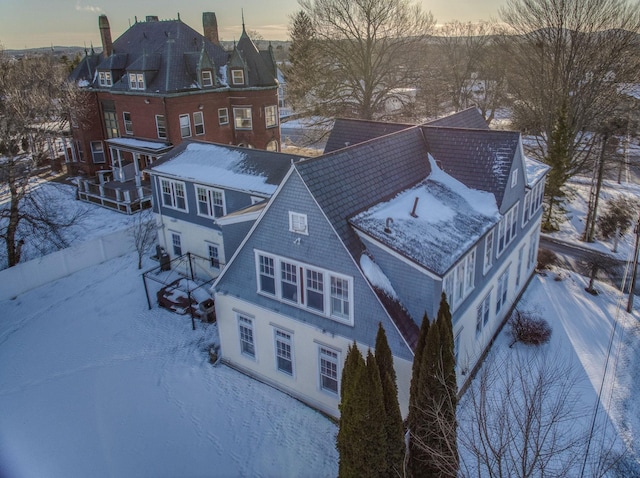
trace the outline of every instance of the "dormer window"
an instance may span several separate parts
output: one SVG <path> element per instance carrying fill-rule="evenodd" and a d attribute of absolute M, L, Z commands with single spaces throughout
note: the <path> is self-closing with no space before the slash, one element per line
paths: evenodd
<path fill-rule="evenodd" d="M 245 81 L 244 80 L 244 71 L 241 69 L 235 69 L 233 70 L 232 71 L 232 84 L 235 85 L 244 85 Z"/>
<path fill-rule="evenodd" d="M 202 70 L 201 77 L 202 87 L 209 87 L 213 86 L 213 79 L 212 72 L 207 70 L 203 71 Z"/>
<path fill-rule="evenodd" d="M 112 79 L 111 72 L 99 72 L 99 85 L 103 87 L 111 87 L 112 85 Z"/>
<path fill-rule="evenodd" d="M 144 73 L 129 73 L 129 85 L 131 90 L 146 90 L 145 84 Z"/>

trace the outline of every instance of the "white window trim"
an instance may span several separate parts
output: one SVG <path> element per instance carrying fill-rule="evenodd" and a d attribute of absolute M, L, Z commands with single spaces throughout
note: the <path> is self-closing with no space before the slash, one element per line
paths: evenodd
<path fill-rule="evenodd" d="M 273 329 L 274 347 L 274 358 L 275 368 L 277 372 L 288 377 L 295 378 L 295 372 L 296 370 L 294 357 L 293 334 L 290 330 L 287 330 L 276 326 L 275 325 Z M 289 345 L 290 352 L 291 374 L 279 368 L 278 359 L 278 341 L 280 340 Z M 290 337 L 287 339 L 278 336 L 278 332 L 286 335 Z"/>
<path fill-rule="evenodd" d="M 224 190 L 219 189 L 195 184 L 194 188 L 197 205 L 197 216 L 204 217 L 214 219 L 226 215 L 226 202 L 225 197 Z M 200 208 L 200 201 L 199 190 L 203 190 L 206 194 L 207 200 L 207 205 L 208 213 L 206 214 L 201 213 Z M 214 198 L 217 193 L 221 194 L 222 204 L 222 214 L 218 216 L 215 213 L 215 207 Z"/>
<path fill-rule="evenodd" d="M 349 326 L 354 326 L 354 278 L 319 267 L 310 265 L 296 260 L 283 257 L 260 250 L 254 248 L 254 259 L 256 278 L 256 292 L 261 295 L 304 310 Z M 346 318 L 332 314 L 331 301 L 331 277 L 346 281 L 348 285 L 349 316 Z M 321 273 L 323 280 L 323 312 L 308 305 L 306 289 L 306 270 L 311 270 Z M 298 294 L 295 301 L 283 297 L 281 269 L 282 262 L 296 266 Z M 275 295 L 262 290 L 260 286 L 260 255 L 274 260 Z"/>
<path fill-rule="evenodd" d="M 496 292 L 496 300 L 495 309 L 496 315 L 502 312 L 503 308 L 508 300 L 509 292 L 509 274 L 511 263 L 509 263 L 499 276 L 497 283 Z"/>
<path fill-rule="evenodd" d="M 232 85 L 244 85 L 245 83 L 245 79 L 244 70 L 240 69 L 232 69 L 231 71 L 231 75 Z"/>
<path fill-rule="evenodd" d="M 192 136 L 192 132 L 190 116 L 189 114 L 183 114 L 179 115 L 179 120 L 180 132 L 181 138 L 187 138 Z M 188 133 L 187 135 L 183 134 L 183 128 L 185 128 L 188 127 Z M 185 120 L 186 118 L 186 124 L 183 124 L 183 120 Z"/>
<path fill-rule="evenodd" d="M 125 134 L 132 135 L 133 135 L 133 125 L 130 112 L 123 112 L 123 119 Z M 125 119 L 127 114 L 129 116 L 129 120 Z"/>
<path fill-rule="evenodd" d="M 212 242 L 206 241 L 205 242 L 207 249 L 208 258 L 209 266 L 211 269 L 215 269 L 219 270 L 223 267 L 221 267 L 222 263 L 220 256 L 220 249 L 221 249 L 220 245 Z M 212 265 L 211 261 L 212 259 L 211 251 L 211 247 L 215 248 L 217 251 L 217 256 L 215 259 L 217 260 L 218 264 L 217 266 Z"/>
<path fill-rule="evenodd" d="M 495 228 L 489 231 L 485 239 L 485 252 L 483 262 L 483 273 L 485 276 L 492 267 L 495 260 L 495 248 L 496 250 L 495 241 Z M 489 243 L 490 245 L 490 249 L 488 249 Z M 487 260 L 487 256 L 489 256 L 489 260 Z M 491 241 L 488 239 L 491 238 Z"/>
<path fill-rule="evenodd" d="M 177 231 L 169 230 L 171 241 L 171 249 L 172 255 L 176 256 L 180 256 L 184 254 L 183 253 L 182 234 L 181 233 Z M 174 239 L 176 237 L 177 237 L 180 250 L 180 254 L 176 253 Z"/>
<path fill-rule="evenodd" d="M 100 72 L 99 73 L 99 85 L 105 87 L 111 87 L 113 83 L 112 82 L 112 76 L 110 71 L 102 71 Z"/>
<path fill-rule="evenodd" d="M 476 247 L 474 247 L 459 261 L 451 269 L 449 273 L 444 276 L 442 283 L 443 291 L 445 291 L 450 308 L 452 312 L 466 299 L 475 288 Z M 470 267 L 473 269 L 473 283 L 469 284 L 467 278 L 467 272 Z M 451 286 L 444 286 L 449 281 L 454 288 L 451 290 L 446 290 Z M 460 284 L 462 289 L 457 289 Z"/>
<path fill-rule="evenodd" d="M 516 202 L 514 206 L 505 214 L 498 225 L 497 244 L 497 251 L 496 258 L 501 256 L 501 255 L 515 239 L 518 235 L 518 218 L 519 202 Z M 513 230 L 515 226 L 515 233 Z"/>
<path fill-rule="evenodd" d="M 102 141 L 98 140 L 99 141 L 91 141 L 90 144 L 91 149 L 92 161 L 95 164 L 101 164 L 106 163 L 106 150 Z M 94 144 L 100 144 L 102 148 L 102 150 L 97 152 L 94 148 Z M 96 154 L 98 154 L 102 156 L 102 160 L 96 160 Z"/>
<path fill-rule="evenodd" d="M 253 361 L 257 361 L 257 350 L 256 337 L 254 325 L 254 317 L 246 314 L 236 312 L 236 319 L 238 334 L 238 343 L 240 354 L 241 356 Z M 241 328 L 243 325 L 251 331 L 251 344 L 253 348 L 253 355 L 248 353 L 243 350 L 243 344 Z"/>
<path fill-rule="evenodd" d="M 511 179 L 511 188 L 513 188 L 517 185 L 518 181 L 518 168 L 516 168 L 513 172 L 512 170 Z"/>
<path fill-rule="evenodd" d="M 159 191 L 161 202 L 163 206 L 168 208 L 184 212 L 188 212 L 188 203 L 187 199 L 186 186 L 184 182 L 180 181 L 173 180 L 165 178 L 159 178 L 160 187 Z M 181 185 L 184 193 L 184 208 L 180 208 L 178 205 L 178 195 L 177 193 L 178 189 L 175 185 Z M 171 203 L 167 204 L 165 201 L 165 193 L 163 187 L 166 183 L 169 187 L 169 194 L 171 198 Z"/>
<path fill-rule="evenodd" d="M 308 229 L 307 214 L 297 213 L 289 210 L 289 231 L 298 234 L 309 235 Z M 304 224 L 304 228 L 298 227 L 297 224 Z"/>
<path fill-rule="evenodd" d="M 317 343 L 317 381 L 318 390 L 331 396 L 340 396 L 341 374 L 341 351 L 326 345 Z M 322 381 L 323 374 L 322 373 L 322 350 L 335 354 L 337 356 L 330 359 L 335 360 L 336 368 L 336 375 L 335 379 L 336 383 L 336 391 L 334 391 L 324 387 Z"/>
<path fill-rule="evenodd" d="M 209 87 L 213 86 L 213 76 L 211 71 L 209 70 L 204 70 L 201 72 L 201 76 L 202 86 L 205 87 Z"/>
<path fill-rule="evenodd" d="M 163 115 L 155 115 L 156 129 L 158 138 L 161 139 L 166 139 L 167 137 L 166 121 L 166 117 Z M 160 119 L 161 117 L 164 124 L 163 127 L 163 133 L 161 136 L 161 132 L 158 120 Z"/>
<path fill-rule="evenodd" d="M 253 125 L 252 110 L 250 106 L 239 106 L 233 108 L 234 122 L 234 129 L 239 130 L 246 130 L 248 131 L 253 129 L 252 126 Z M 245 111 L 244 112 L 248 111 L 249 115 L 248 118 L 241 118 L 236 115 L 241 111 Z M 238 126 L 238 120 L 245 121 L 249 121 L 249 126 Z"/>
<path fill-rule="evenodd" d="M 491 320 L 491 299 L 493 287 L 485 296 L 482 300 L 478 305 L 476 312 L 476 337 L 479 337 L 482 333 L 486 326 Z M 488 317 L 484 320 L 487 313 L 488 313 Z"/>
<path fill-rule="evenodd" d="M 267 105 L 269 106 L 265 106 L 265 127 L 268 128 L 273 128 L 278 126 L 278 109 L 277 105 Z M 274 121 L 270 122 L 268 120 L 270 116 L 273 116 L 273 120 Z M 271 109 L 273 109 L 273 113 L 272 114 L 268 113 Z"/>
<path fill-rule="evenodd" d="M 219 108 L 218 111 L 218 115 L 219 125 L 225 125 L 229 124 L 229 113 L 228 108 Z M 221 113 L 224 112 L 222 116 Z"/>
<path fill-rule="evenodd" d="M 128 76 L 129 82 L 129 86 L 130 90 L 137 90 L 142 91 L 146 90 L 146 81 L 145 77 L 143 73 L 129 73 Z"/>
<path fill-rule="evenodd" d="M 204 118 L 203 112 L 199 111 L 193 113 L 193 128 L 195 135 L 196 136 L 200 136 L 205 134 Z M 202 132 L 198 134 L 198 126 L 202 126 Z M 199 120 L 195 119 L 199 116 Z"/>

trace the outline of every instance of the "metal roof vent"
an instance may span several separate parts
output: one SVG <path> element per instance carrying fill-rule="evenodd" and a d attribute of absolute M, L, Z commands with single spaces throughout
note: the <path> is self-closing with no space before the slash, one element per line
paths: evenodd
<path fill-rule="evenodd" d="M 413 208 L 410 214 L 413 218 L 417 218 L 418 217 L 416 213 L 417 205 L 418 205 L 419 197 L 416 197 L 414 203 Z"/>
<path fill-rule="evenodd" d="M 391 231 L 391 226 L 393 223 L 393 219 L 390 217 L 389 216 L 386 220 L 386 225 L 384 229 L 384 232 L 388 234 L 391 234 L 392 230 Z"/>

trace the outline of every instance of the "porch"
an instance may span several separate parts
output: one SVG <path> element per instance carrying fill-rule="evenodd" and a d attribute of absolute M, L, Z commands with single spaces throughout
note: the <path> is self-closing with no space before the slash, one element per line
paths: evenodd
<path fill-rule="evenodd" d="M 142 209 L 151 207 L 151 188 L 150 181 L 146 180 L 132 180 L 123 182 L 119 181 L 101 181 L 105 175 L 100 175 L 97 181 L 93 179 L 83 179 L 78 181 L 78 199 L 90 202 L 119 211 L 126 214 L 132 214 Z"/>

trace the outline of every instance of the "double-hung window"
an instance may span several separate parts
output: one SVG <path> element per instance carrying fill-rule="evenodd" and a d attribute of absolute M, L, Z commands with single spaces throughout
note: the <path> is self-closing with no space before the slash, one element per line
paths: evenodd
<path fill-rule="evenodd" d="M 485 275 L 490 269 L 493 263 L 494 255 L 494 228 L 487 235 L 485 241 L 484 269 L 483 271 Z"/>
<path fill-rule="evenodd" d="M 220 264 L 219 251 L 218 245 L 208 243 L 207 245 L 210 267 L 218 270 L 220 268 Z"/>
<path fill-rule="evenodd" d="M 92 141 L 91 144 L 92 157 L 93 163 L 105 163 L 105 155 L 104 146 L 102 141 Z"/>
<path fill-rule="evenodd" d="M 254 341 L 253 320 L 249 318 L 242 315 L 238 315 L 238 321 L 240 344 L 240 349 L 242 354 L 251 358 L 255 358 L 255 346 Z"/>
<path fill-rule="evenodd" d="M 193 115 L 194 128 L 196 136 L 203 135 L 205 134 L 203 113 L 201 112 L 194 112 Z"/>
<path fill-rule="evenodd" d="M 111 72 L 99 72 L 99 85 L 105 87 L 111 87 L 112 85 L 112 79 Z"/>
<path fill-rule="evenodd" d="M 145 90 L 145 81 L 143 73 L 131 73 L 127 76 L 129 76 L 129 85 L 131 90 Z"/>
<path fill-rule="evenodd" d="M 510 265 L 509 264 L 498 280 L 497 292 L 496 299 L 496 314 L 498 314 L 506 302 L 508 294 L 509 271 Z"/>
<path fill-rule="evenodd" d="M 203 70 L 201 73 L 202 82 L 202 86 L 205 87 L 209 87 L 213 86 L 213 79 L 212 72 L 209 70 Z"/>
<path fill-rule="evenodd" d="M 160 177 L 162 202 L 163 206 L 183 211 L 187 211 L 185 192 L 185 183 L 162 178 Z"/>
<path fill-rule="evenodd" d="M 241 69 L 233 69 L 232 72 L 232 85 L 242 85 L 245 83 L 244 76 L 244 71 Z"/>
<path fill-rule="evenodd" d="M 276 361 L 276 366 L 277 370 L 288 375 L 293 375 L 293 365 L 292 342 L 292 337 L 290 333 L 279 329 L 275 329 L 275 339 Z"/>
<path fill-rule="evenodd" d="M 265 106 L 265 124 L 267 128 L 277 127 L 278 123 L 278 109 L 276 105 L 270 106 Z"/>
<path fill-rule="evenodd" d="M 182 255 L 181 235 L 179 233 L 173 232 L 171 234 L 173 252 L 175 257 L 178 257 Z"/>
<path fill-rule="evenodd" d="M 252 116 L 251 107 L 234 107 L 233 110 L 235 126 L 235 129 L 240 130 L 252 130 Z"/>
<path fill-rule="evenodd" d="M 198 215 L 211 218 L 218 218 L 224 216 L 226 212 L 224 193 L 222 190 L 195 185 L 198 207 Z"/>
<path fill-rule="evenodd" d="M 218 112 L 219 125 L 225 125 L 229 123 L 229 115 L 228 108 L 220 108 L 219 107 Z"/>
<path fill-rule="evenodd" d="M 123 118 L 125 133 L 129 135 L 133 135 L 133 129 L 131 115 L 129 112 L 123 112 Z"/>
<path fill-rule="evenodd" d="M 319 346 L 319 363 L 320 385 L 320 389 L 336 395 L 338 392 L 338 352 L 323 346 Z"/>
<path fill-rule="evenodd" d="M 465 255 L 459 262 L 443 280 L 443 288 L 452 311 L 471 293 L 475 286 L 475 272 L 476 250 L 475 248 Z"/>
<path fill-rule="evenodd" d="M 158 138 L 162 139 L 166 139 L 167 137 L 166 126 L 165 116 L 163 115 L 155 115 L 157 134 Z"/>
<path fill-rule="evenodd" d="M 491 290 L 479 305 L 477 309 L 476 328 L 476 333 L 479 334 L 489 321 L 490 315 L 490 306 Z"/>
<path fill-rule="evenodd" d="M 507 212 L 501 220 L 498 226 L 498 239 L 497 250 L 499 256 L 516 237 L 518 222 L 518 202 L 516 205 Z"/>
<path fill-rule="evenodd" d="M 288 304 L 314 312 L 342 323 L 353 324 L 353 279 L 342 275 L 297 261 L 258 251 L 255 251 L 258 292 L 272 297 Z"/>
<path fill-rule="evenodd" d="M 191 135 L 191 130 L 190 119 L 188 114 L 184 114 L 179 116 L 180 129 L 182 138 L 190 137 Z"/>

